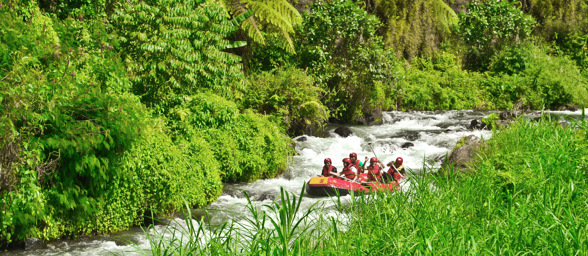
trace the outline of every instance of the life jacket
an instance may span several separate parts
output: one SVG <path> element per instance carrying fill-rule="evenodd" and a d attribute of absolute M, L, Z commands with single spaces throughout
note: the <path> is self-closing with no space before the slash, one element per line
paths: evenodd
<path fill-rule="evenodd" d="M 400 174 L 400 170 L 404 169 L 404 165 L 401 165 L 401 166 L 394 168 L 395 167 L 390 167 L 389 172 L 388 170 L 388 175 L 394 179 L 394 180 L 398 182 L 403 177 L 401 173 Z"/>
<path fill-rule="evenodd" d="M 377 163 L 372 169 L 371 165 L 367 167 L 368 169 L 368 180 L 376 180 L 380 181 L 382 173 L 381 174 L 379 166 Z"/>
<path fill-rule="evenodd" d="M 350 165 L 346 167 L 342 170 L 342 174 L 348 179 L 349 179 L 353 180 L 355 177 L 355 173 L 351 170 L 351 166 L 353 165 Z"/>
<path fill-rule="evenodd" d="M 331 173 L 334 167 L 335 166 L 331 165 L 327 168 L 326 169 L 324 165 L 322 171 L 322 176 L 326 176 L 325 177 L 331 176 Z"/>
<path fill-rule="evenodd" d="M 360 161 L 358 160 L 356 160 L 355 163 L 352 164 L 356 167 L 357 171 L 358 169 L 358 174 L 362 174 L 363 173 L 363 169 L 361 168 L 360 168 L 359 164 L 360 166 Z"/>

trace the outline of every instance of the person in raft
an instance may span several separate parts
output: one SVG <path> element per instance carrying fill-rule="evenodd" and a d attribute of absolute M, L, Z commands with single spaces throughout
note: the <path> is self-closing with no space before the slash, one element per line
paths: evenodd
<path fill-rule="evenodd" d="M 405 167 L 403 164 L 403 159 L 402 157 L 398 157 L 395 161 L 391 161 L 386 165 L 390 167 L 387 174 L 389 178 L 390 182 L 392 179 L 397 182 L 401 180 L 404 176 L 405 172 Z"/>
<path fill-rule="evenodd" d="M 364 166 L 364 170 L 368 170 L 368 181 L 374 181 L 381 182 L 382 180 L 382 173 L 383 165 L 382 163 L 378 164 L 379 160 L 375 157 L 370 158 L 370 162 L 369 166 L 365 165 Z"/>
<path fill-rule="evenodd" d="M 356 181 L 358 180 L 359 176 L 358 174 L 357 176 L 357 169 L 352 163 L 350 158 L 344 158 L 343 161 L 344 168 L 343 169 L 340 175 L 340 176 L 355 182 Z"/>
<path fill-rule="evenodd" d="M 349 159 L 350 157 L 351 162 L 355 167 L 358 171 L 358 175 L 363 173 L 363 169 L 362 168 L 365 163 L 367 163 L 367 158 L 366 156 L 366 160 L 363 164 L 360 160 L 357 159 L 357 154 L 354 152 L 353 152 L 349 154 Z"/>
<path fill-rule="evenodd" d="M 336 167 L 332 165 L 332 162 L 330 158 L 325 158 L 324 160 L 324 164 L 321 175 L 324 177 L 330 177 L 339 176 L 338 172 L 337 174 L 337 169 Z"/>

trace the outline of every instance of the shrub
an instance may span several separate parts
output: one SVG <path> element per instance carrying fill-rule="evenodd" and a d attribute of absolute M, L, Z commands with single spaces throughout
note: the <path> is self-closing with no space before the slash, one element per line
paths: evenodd
<path fill-rule="evenodd" d="M 512 106 L 512 104 L 520 102 L 524 107 L 532 109 L 555 109 L 566 104 L 585 105 L 588 101 L 587 83 L 575 64 L 575 63 L 565 56 L 549 56 L 544 49 L 534 46 L 527 51 L 529 51 L 528 57 L 525 58 L 526 62 L 519 64 L 526 68 L 512 75 L 508 75 L 507 73 L 497 74 L 484 81 L 484 87 L 493 97 L 492 101 L 496 102 L 497 106 L 508 107 Z"/>
<path fill-rule="evenodd" d="M 183 197 L 190 206 L 195 207 L 204 206 L 218 198 L 222 190 L 219 173 L 215 167 L 219 164 L 214 158 L 210 157 L 212 152 L 208 143 L 201 138 L 195 137 L 189 141 L 180 141 L 175 143 L 160 129 L 145 132 L 142 141 L 125 153 L 118 168 L 120 172 L 126 172 L 135 174 L 141 193 L 140 203 L 142 211 L 152 210 L 167 214 L 180 210 L 184 205 Z"/>
<path fill-rule="evenodd" d="M 259 178 L 272 177 L 285 169 L 287 157 L 293 153 L 289 139 L 278 125 L 269 121 L 267 117 L 248 110 L 242 113 L 238 109 L 235 103 L 215 94 L 197 94 L 187 98 L 184 103 L 171 110 L 171 118 L 170 122 L 177 139 L 202 137 L 210 144 L 210 149 L 214 154 L 214 158 L 219 160 L 218 167 L 222 180 L 226 182 L 247 181 L 252 181 Z"/>
<path fill-rule="evenodd" d="M 280 68 L 271 72 L 264 72 L 250 76 L 250 86 L 245 95 L 243 102 L 244 107 L 253 109 L 257 112 L 271 115 L 270 120 L 282 125 L 288 130 L 290 134 L 298 135 L 322 128 L 328 117 L 328 111 L 321 101 L 321 97 L 325 97 L 324 92 L 320 88 L 315 86 L 312 78 L 303 71 L 292 67 Z"/>
<path fill-rule="evenodd" d="M 486 77 L 479 73 L 463 71 L 455 61 L 455 55 L 441 53 L 438 58 L 432 60 L 427 58 L 417 58 L 413 61 L 413 65 L 401 70 L 398 74 L 398 87 L 402 89 L 397 93 L 400 100 L 400 109 L 433 110 L 470 109 L 474 108 L 479 109 L 485 109 L 492 108 L 493 105 L 490 100 L 490 95 L 480 86 Z"/>

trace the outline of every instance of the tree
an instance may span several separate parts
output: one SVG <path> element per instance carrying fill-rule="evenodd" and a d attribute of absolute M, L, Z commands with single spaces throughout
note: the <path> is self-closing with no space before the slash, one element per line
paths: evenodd
<path fill-rule="evenodd" d="M 299 27 L 298 41 L 300 46 L 300 62 L 303 68 L 307 68 L 316 78 L 316 82 L 325 88 L 326 93 L 323 102 L 336 117 L 346 121 L 359 121 L 373 112 L 381 110 L 384 99 L 385 91 L 391 89 L 394 78 L 395 59 L 392 50 L 385 49 L 381 38 L 376 34 L 379 21 L 375 16 L 368 14 L 352 1 L 334 1 L 316 1 L 311 8 L 312 12 L 305 13 L 303 25 Z"/>
<path fill-rule="evenodd" d="M 379 17 L 383 24 L 381 30 L 385 41 L 390 47 L 394 49 L 398 57 L 403 57 L 410 60 L 417 56 L 431 56 L 438 49 L 441 42 L 448 38 L 451 34 L 451 28 L 458 24 L 458 17 L 451 7 L 442 0 L 375 0 L 373 1 L 368 1 L 367 11 L 373 13 Z"/>
<path fill-rule="evenodd" d="M 134 92 L 142 97 L 142 101 L 150 106 L 159 105 L 166 109 L 181 102 L 186 95 L 190 95 L 203 91 L 211 91 L 228 98 L 238 98 L 240 93 L 244 88 L 244 76 L 242 71 L 241 58 L 224 50 L 245 45 L 245 42 L 232 42 L 225 39 L 238 29 L 238 25 L 248 15 L 241 15 L 231 21 L 218 1 L 200 0 L 163 0 L 159 1 L 135 1 L 118 9 L 114 17 L 115 25 L 121 32 L 123 52 L 130 69 L 136 72 L 134 79 Z"/>
<path fill-rule="evenodd" d="M 460 14 L 459 27 L 459 33 L 461 37 L 468 46 L 468 61 L 467 66 L 473 69 L 482 70 L 487 69 L 491 57 L 498 51 L 507 46 L 511 47 L 522 42 L 530 36 L 535 23 L 534 19 L 530 16 L 525 14 L 510 2 L 505 0 L 480 2 L 476 0 L 468 4 L 467 11 Z"/>

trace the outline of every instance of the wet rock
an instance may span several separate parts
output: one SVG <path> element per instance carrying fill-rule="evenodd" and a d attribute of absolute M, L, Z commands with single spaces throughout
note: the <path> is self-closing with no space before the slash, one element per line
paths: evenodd
<path fill-rule="evenodd" d="M 521 111 L 517 111 L 513 110 L 511 111 L 505 111 L 500 113 L 499 116 L 500 120 L 508 120 L 515 119 L 520 116 L 525 112 Z"/>
<path fill-rule="evenodd" d="M 404 148 L 408 148 L 414 146 L 414 144 L 410 142 L 405 142 L 407 143 L 403 143 L 401 146 L 401 148 L 406 149 Z"/>
<path fill-rule="evenodd" d="M 445 176 L 449 175 L 454 172 L 465 172 L 470 171 L 469 164 L 475 160 L 477 150 L 483 142 L 481 139 L 473 135 L 468 135 L 470 136 L 465 137 L 460 140 L 447 159 L 437 173 L 438 175 Z"/>
<path fill-rule="evenodd" d="M 475 119 L 470 122 L 469 130 L 470 129 L 475 130 L 473 129 L 479 130 L 484 129 L 488 126 L 483 122 L 479 120 Z"/>
<path fill-rule="evenodd" d="M 299 142 L 304 142 L 308 140 L 308 137 L 306 136 L 301 136 L 295 139 L 295 140 Z"/>
<path fill-rule="evenodd" d="M 383 124 L 383 115 L 381 110 L 375 110 L 370 113 L 371 114 L 365 115 L 365 116 L 358 119 L 357 121 L 359 124 L 368 125 L 379 125 Z"/>
<path fill-rule="evenodd" d="M 335 133 L 342 137 L 347 137 L 354 133 L 349 128 L 344 126 L 340 126 L 334 130 Z"/>
<path fill-rule="evenodd" d="M 398 134 L 398 137 L 400 137 L 410 141 L 415 141 L 419 139 L 420 139 L 421 136 L 420 131 L 412 131 L 408 130 L 410 131 L 403 131 Z M 395 137 L 396 139 L 396 136 Z"/>
<path fill-rule="evenodd" d="M 128 240 L 114 240 L 115 244 L 118 246 L 125 246 L 129 245 L 138 244 L 139 240 L 137 239 L 136 241 Z"/>
<path fill-rule="evenodd" d="M 36 238 L 30 238 L 25 241 L 25 250 L 31 250 L 42 249 L 46 248 L 46 244 L 40 239 Z"/>
<path fill-rule="evenodd" d="M 274 200 L 275 198 L 275 196 L 271 194 L 261 194 L 257 199 L 257 201 Z"/>
<path fill-rule="evenodd" d="M 556 110 L 565 111 L 570 111 L 574 112 L 579 110 L 581 109 L 580 107 L 576 105 L 567 104 L 563 106 L 561 106 Z"/>
<path fill-rule="evenodd" d="M 436 126 L 443 129 L 448 129 L 450 127 L 455 125 L 455 123 L 453 122 L 443 122 L 436 125 Z"/>
<path fill-rule="evenodd" d="M 152 225 L 167 225 L 172 221 L 167 217 L 162 215 L 154 212 L 153 213 L 150 211 L 146 211 L 144 215 L 143 221 L 143 225 L 147 226 Z"/>

